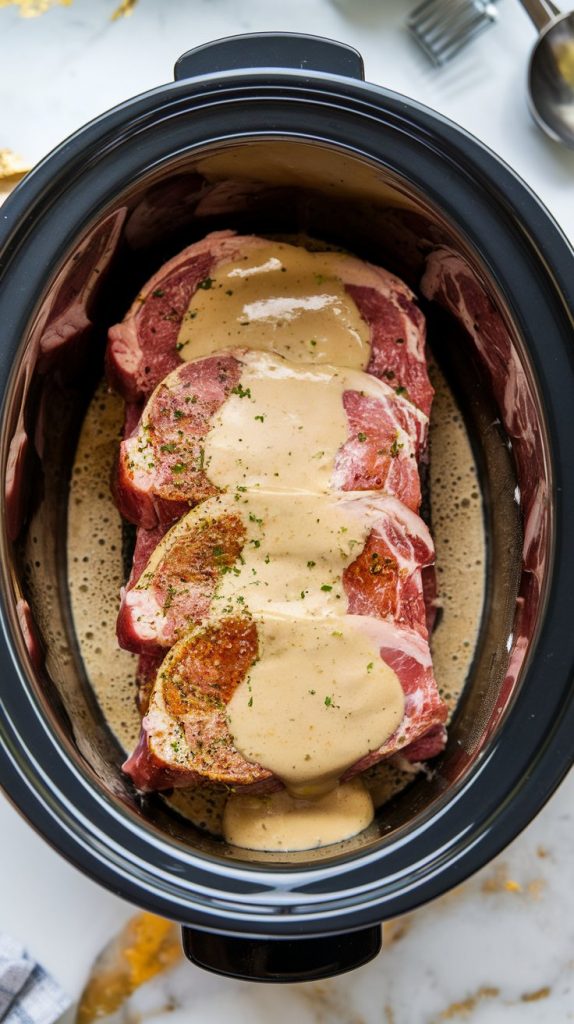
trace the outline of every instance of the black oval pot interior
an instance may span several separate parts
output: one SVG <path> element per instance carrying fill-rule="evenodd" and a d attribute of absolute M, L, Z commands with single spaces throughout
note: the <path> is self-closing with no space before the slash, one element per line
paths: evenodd
<path fill-rule="evenodd" d="M 359 75 L 358 57 L 343 47 L 331 75 L 328 52 L 303 38 L 288 43 L 287 67 L 302 47 L 315 71 L 258 69 L 205 74 L 206 50 L 182 60 L 180 74 L 201 73 L 128 102 L 85 128 L 39 166 L 1 209 L 0 254 L 3 502 L 1 777 L 7 793 L 37 829 L 69 859 L 110 889 L 199 931 L 186 942 L 195 960 L 225 973 L 276 981 L 324 975 L 364 961 L 377 950 L 373 926 L 447 890 L 492 857 L 530 820 L 562 777 L 571 759 L 572 711 L 567 704 L 574 658 L 573 605 L 574 539 L 566 517 L 574 505 L 574 370 L 571 314 L 574 261 L 568 245 L 538 201 L 508 169 L 461 130 L 408 100 L 336 73 Z M 381 812 L 372 827 L 351 841 L 306 854 L 264 855 L 230 848 L 180 819 L 154 798 L 140 798 L 120 771 L 123 755 L 103 719 L 86 678 L 73 629 L 67 583 L 65 531 L 69 475 L 83 413 L 102 372 L 106 327 L 122 317 L 138 288 L 161 262 L 208 231 L 225 227 L 259 233 L 308 233 L 390 267 L 418 289 L 422 277 L 454 257 L 479 323 L 461 325 L 447 272 L 426 309 L 433 352 L 452 383 L 470 428 L 480 468 L 489 548 L 487 597 L 476 655 L 444 754 L 433 765 L 432 778 L 419 777 Z M 262 953 L 260 941 L 335 936 L 355 931 L 357 941 L 324 948 L 315 972 L 310 951 L 305 974 L 299 956 Z M 244 51 L 213 51 L 214 67 L 247 63 Z M 220 936 L 255 942 L 226 960 Z M 247 44 L 253 66 L 253 47 L 271 47 L 270 38 Z"/>

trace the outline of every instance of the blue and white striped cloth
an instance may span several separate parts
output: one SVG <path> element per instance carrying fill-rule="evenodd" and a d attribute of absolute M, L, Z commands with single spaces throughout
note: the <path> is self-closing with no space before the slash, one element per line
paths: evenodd
<path fill-rule="evenodd" d="M 43 968 L 30 958 L 21 944 L 0 931 L 0 1023 L 5 1024 L 54 1024 L 69 1006 L 71 1000 L 54 980 Z"/>

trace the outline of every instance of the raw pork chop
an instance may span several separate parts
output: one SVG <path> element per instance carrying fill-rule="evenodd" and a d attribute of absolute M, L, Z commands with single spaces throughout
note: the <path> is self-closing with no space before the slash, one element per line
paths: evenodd
<path fill-rule="evenodd" d="M 256 494 L 218 497 L 199 504 L 160 540 L 160 532 L 139 531 L 133 574 L 123 593 L 117 628 L 120 647 L 138 653 L 171 647 L 185 631 L 208 616 L 218 616 L 220 606 L 214 599 L 218 586 L 233 574 L 233 589 L 240 589 L 240 599 L 253 615 L 260 611 L 288 611 L 295 616 L 322 613 L 328 601 L 337 612 L 380 617 L 427 635 L 421 569 L 435 560 L 431 537 L 422 519 L 397 500 L 377 493 L 343 494 L 330 504 L 330 515 L 335 509 L 344 525 L 339 545 L 347 544 L 351 560 L 341 574 L 346 607 L 337 607 L 338 587 L 333 595 L 319 592 L 326 578 L 327 564 L 320 551 L 312 550 L 313 561 L 292 562 L 290 537 L 269 559 L 266 528 L 263 509 L 267 495 Z M 276 515 L 282 517 L 283 508 L 298 501 L 299 530 L 305 530 L 306 516 L 320 517 L 322 508 L 320 500 L 277 493 L 269 496 Z M 253 543 L 266 561 L 254 570 L 242 556 L 243 549 L 253 552 Z M 289 603 L 268 594 L 274 579 L 280 581 L 280 593 Z M 359 550 L 353 533 L 366 537 Z"/>
<path fill-rule="evenodd" d="M 186 786 L 206 780 L 263 791 L 278 787 L 278 780 L 261 765 L 247 761 L 233 745 L 227 722 L 226 706 L 258 656 L 258 637 L 256 621 L 246 618 L 229 618 L 190 631 L 172 648 L 159 668 L 138 746 L 123 767 L 139 789 L 152 790 Z M 447 710 L 439 695 L 434 678 L 428 643 L 416 632 L 373 619 L 383 660 L 396 672 L 405 694 L 405 711 L 400 726 L 381 748 L 369 752 L 343 774 L 342 779 L 346 780 L 437 730 L 446 718 Z"/>
<path fill-rule="evenodd" d="M 213 232 L 187 248 L 164 265 L 144 286 L 121 323 L 110 328 L 107 355 L 107 371 L 110 382 L 130 402 L 141 402 L 148 397 L 160 381 L 181 363 L 177 345 L 181 323 L 197 287 L 220 265 L 236 260 L 252 250 L 269 245 L 269 240 L 256 236 L 240 236 L 231 231 Z M 407 392 L 413 403 L 429 416 L 433 392 L 429 381 L 425 356 L 425 320 L 406 284 L 384 269 L 346 255 L 341 257 L 341 279 L 371 331 L 371 357 L 366 371 Z"/>
<path fill-rule="evenodd" d="M 416 511 L 420 504 L 420 485 L 416 460 L 426 443 L 428 418 L 386 384 L 358 371 L 346 371 L 324 365 L 312 369 L 302 364 L 291 364 L 272 354 L 237 349 L 181 365 L 156 388 L 145 409 L 136 432 L 121 443 L 115 493 L 119 510 L 125 518 L 148 529 L 180 518 L 191 506 L 219 492 L 211 481 L 205 458 L 205 440 L 215 415 L 232 394 L 240 398 L 235 416 L 239 438 L 242 419 L 250 423 L 255 418 L 248 383 L 254 379 L 300 377 L 317 379 L 317 401 L 324 382 L 343 376 L 357 389 L 344 391 L 343 402 L 349 426 L 349 436 L 336 456 L 330 485 L 333 490 L 384 490 Z M 275 461 L 270 452 L 263 475 L 255 479 L 238 479 L 236 485 L 289 488 L 291 483 L 283 479 L 284 463 Z M 277 408 L 276 416 L 293 422 L 292 409 Z M 261 431 L 261 447 L 269 437 L 267 425 Z M 315 456 L 309 449 L 309 460 Z"/>

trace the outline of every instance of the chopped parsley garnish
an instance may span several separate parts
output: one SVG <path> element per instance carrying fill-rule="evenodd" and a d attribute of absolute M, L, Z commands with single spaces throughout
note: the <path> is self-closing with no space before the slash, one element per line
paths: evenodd
<path fill-rule="evenodd" d="M 373 670 L 374 666 L 374 664 L 375 663 L 371 662 L 367 664 L 367 672 L 369 673 Z"/>
<path fill-rule="evenodd" d="M 185 413 L 181 410 L 179 409 L 175 409 L 173 413 L 174 419 L 176 420 L 180 420 L 184 417 Z"/>
<path fill-rule="evenodd" d="M 175 348 L 176 346 L 176 351 L 181 351 L 185 345 L 185 342 L 177 342 Z"/>
<path fill-rule="evenodd" d="M 401 443 L 399 443 L 397 438 L 395 438 L 390 447 L 390 455 L 394 458 L 398 457 L 400 450 L 405 446 Z"/>
<path fill-rule="evenodd" d="M 259 525 L 263 525 L 263 520 L 262 518 L 258 518 L 254 513 L 250 513 L 249 516 L 249 521 L 256 523 Z"/>
<path fill-rule="evenodd" d="M 251 398 L 251 392 L 250 388 L 243 388 L 240 383 L 231 389 L 231 393 L 236 395 L 240 398 L 246 397 Z"/>
<path fill-rule="evenodd" d="M 399 396 L 407 395 L 407 388 L 403 386 L 398 386 L 400 387 L 395 388 L 395 393 Z"/>
<path fill-rule="evenodd" d="M 333 705 L 333 700 L 331 696 L 326 696 L 324 699 L 324 703 L 326 707 L 332 707 Z"/>
<path fill-rule="evenodd" d="M 363 442 L 367 440 L 367 434 L 363 432 L 359 432 L 357 435 L 357 439 L 361 442 Z"/>
<path fill-rule="evenodd" d="M 208 290 L 212 288 L 213 283 L 213 279 L 208 276 L 202 281 L 198 285 L 198 289 Z"/>
<path fill-rule="evenodd" d="M 320 587 L 321 591 L 325 592 L 329 592 L 333 589 L 332 585 L 329 585 L 325 584 Z"/>
<path fill-rule="evenodd" d="M 184 472 L 187 468 L 185 463 L 180 462 L 175 464 L 171 468 L 171 472 L 177 474 Z"/>
<path fill-rule="evenodd" d="M 175 442 L 170 442 L 160 446 L 160 451 L 163 453 L 173 453 L 176 449 L 177 446 Z"/>
<path fill-rule="evenodd" d="M 311 568 L 315 567 L 316 563 L 316 562 L 311 560 L 307 562 L 307 567 L 310 568 Z"/>
<path fill-rule="evenodd" d="M 254 539 L 249 542 L 256 548 L 256 549 L 260 547 L 261 543 L 260 540 L 256 539 Z"/>
<path fill-rule="evenodd" d="M 256 415 L 254 418 L 255 420 L 260 422 L 263 423 L 265 419 L 265 416 L 263 415 Z"/>
<path fill-rule="evenodd" d="M 395 341 L 396 344 L 404 344 L 404 338 L 396 338 Z"/>
<path fill-rule="evenodd" d="M 165 293 L 164 293 L 163 289 L 159 288 L 157 289 L 156 289 L 152 292 L 152 296 L 157 298 L 162 297 L 163 297 Z"/>

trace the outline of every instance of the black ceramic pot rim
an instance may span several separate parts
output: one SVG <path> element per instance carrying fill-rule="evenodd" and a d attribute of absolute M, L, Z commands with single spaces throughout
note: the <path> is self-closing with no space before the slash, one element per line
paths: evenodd
<path fill-rule="evenodd" d="M 447 214 L 483 256 L 528 345 L 546 416 L 554 466 L 555 547 L 544 620 L 516 701 L 469 776 L 415 823 L 372 851 L 306 869 L 252 866 L 203 856 L 166 837 L 101 788 L 67 741 L 51 730 L 27 671 L 5 570 L 2 589 L 3 697 L 0 709 L 0 768 L 3 788 L 36 829 L 67 858 L 96 880 L 134 902 L 184 923 L 231 934 L 280 936 L 348 931 L 402 913 L 456 885 L 500 851 L 530 821 L 560 781 L 570 764 L 574 709 L 567 701 L 574 663 L 573 599 L 574 541 L 568 518 L 574 503 L 574 456 L 569 452 L 574 431 L 574 359 L 568 303 L 574 306 L 572 250 L 535 196 L 496 157 L 460 129 L 420 105 L 379 88 L 330 74 L 265 70 L 223 73 L 165 86 L 125 103 L 78 132 L 40 165 L 0 210 L 0 308 L 4 342 L 0 358 L 0 382 L 5 395 L 21 341 L 45 290 L 46 267 L 57 269 L 70 240 L 85 230 L 140 172 L 186 151 L 200 150 L 207 141 L 287 137 L 322 142 L 397 169 Z M 546 339 L 543 351 L 536 336 Z"/>

